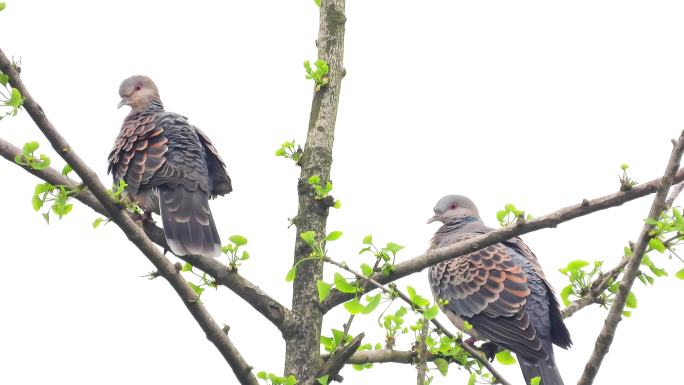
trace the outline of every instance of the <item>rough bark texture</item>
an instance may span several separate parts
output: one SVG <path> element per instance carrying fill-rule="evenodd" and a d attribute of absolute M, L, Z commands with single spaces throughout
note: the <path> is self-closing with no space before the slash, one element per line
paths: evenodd
<path fill-rule="evenodd" d="M 317 42 L 319 59 L 325 60 L 329 65 L 328 83 L 314 93 L 307 136 L 304 151 L 300 160 L 301 172 L 298 185 L 299 201 L 299 209 L 294 221 L 296 232 L 294 259 L 295 263 L 309 256 L 311 251 L 308 245 L 298 235 L 306 231 L 315 231 L 319 240 L 325 237 L 328 212 L 332 201 L 328 199 L 317 199 L 307 180 L 314 175 L 318 175 L 323 183 L 329 181 L 336 118 L 338 107 L 341 81 L 344 75 L 343 58 L 345 22 L 345 0 L 322 0 L 320 10 L 320 27 Z M 319 308 L 316 281 L 322 278 L 323 262 L 309 260 L 299 264 L 293 287 L 292 314 L 288 319 L 284 334 L 286 342 L 285 373 L 293 375 L 302 383 L 315 376 L 322 362 L 320 356 L 320 336 L 322 320 L 322 313 Z"/>
<path fill-rule="evenodd" d="M 626 267 L 616 295 L 602 329 L 596 341 L 595 347 L 578 382 L 578 385 L 589 385 L 593 384 L 595 377 L 608 350 L 613 341 L 618 324 L 621 319 L 627 297 L 636 278 L 653 230 L 654 226 L 646 223 L 643 227 L 632 254 Z M 673 178 L 679 166 L 684 150 L 684 131 L 676 143 L 662 179 L 658 187 L 647 218 L 658 219 L 667 206 L 666 198 L 669 190 L 673 183 Z M 672 195 L 676 197 L 679 192 Z"/>

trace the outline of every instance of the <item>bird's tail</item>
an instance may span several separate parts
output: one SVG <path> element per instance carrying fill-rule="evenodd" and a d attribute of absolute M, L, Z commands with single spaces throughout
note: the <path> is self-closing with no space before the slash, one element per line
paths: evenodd
<path fill-rule="evenodd" d="M 518 359 L 526 385 L 529 385 L 531 380 L 535 377 L 541 377 L 540 385 L 564 385 L 563 381 L 557 367 L 552 352 L 546 360 L 531 360 L 518 355 Z"/>
<path fill-rule="evenodd" d="M 221 247 L 220 240 L 208 203 L 209 194 L 201 190 L 189 191 L 181 186 L 159 186 L 160 212 L 166 239 L 170 249 L 177 256 L 190 255 L 199 255 L 209 257 L 219 257 Z"/>

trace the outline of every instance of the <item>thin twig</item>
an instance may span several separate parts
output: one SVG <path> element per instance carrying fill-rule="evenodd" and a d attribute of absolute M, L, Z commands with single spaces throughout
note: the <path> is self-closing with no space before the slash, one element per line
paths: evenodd
<path fill-rule="evenodd" d="M 462 255 L 473 252 L 520 235 L 528 233 L 544 228 L 555 228 L 560 224 L 598 211 L 621 205 L 624 203 L 656 192 L 662 178 L 658 178 L 635 186 L 626 191 L 622 191 L 590 200 L 584 199 L 581 203 L 563 208 L 549 214 L 537 217 L 526 222 L 495 230 L 446 247 L 434 249 L 403 262 L 396 264 L 393 272 L 388 276 L 381 273 L 374 274 L 372 278 L 383 285 L 422 270 L 437 263 Z M 336 290 L 332 290 L 329 297 L 321 304 L 323 311 L 327 311 L 351 299 L 354 295 L 342 293 Z M 674 175 L 674 183 L 684 182 L 684 167 Z M 371 290 L 375 289 L 371 284 L 366 289 Z"/>
<path fill-rule="evenodd" d="M 595 347 L 587 363 L 580 379 L 577 385 L 588 385 L 592 384 L 604 358 L 607 353 L 612 342 L 626 302 L 627 297 L 636 278 L 649 241 L 651 237 L 650 233 L 654 226 L 646 223 L 643 228 L 625 270 L 616 295 L 603 327 L 596 341 Z M 679 166 L 684 148 L 684 131 L 676 143 L 669 160 L 663 177 L 658 188 L 647 218 L 658 219 L 666 207 L 666 200 L 668 192 L 673 182 L 673 178 Z"/>
<path fill-rule="evenodd" d="M 608 286 L 622 271 L 629 260 L 629 258 L 624 256 L 617 266 L 607 272 L 602 274 L 594 280 L 590 286 L 589 291 L 582 297 L 572 302 L 565 308 L 561 311 L 563 318 L 568 318 L 575 314 L 578 311 L 591 304 L 598 303 L 598 299 L 604 292 Z"/>
<path fill-rule="evenodd" d="M 72 167 L 74 171 L 81 179 L 104 209 L 105 213 L 112 221 L 116 223 L 133 244 L 153 263 L 160 275 L 168 281 L 207 336 L 227 361 L 241 384 L 248 385 L 259 385 L 249 366 L 223 330 L 215 321 L 199 300 L 197 296 L 180 273 L 180 268 L 169 261 L 147 237 L 143 231 L 128 216 L 122 208 L 114 204 L 96 174 L 75 152 L 48 119 L 42 109 L 34 100 L 24 85 L 18 73 L 4 53 L 0 49 L 0 71 L 9 76 L 10 84 L 21 92 L 24 107 L 35 123 L 61 157 Z"/>

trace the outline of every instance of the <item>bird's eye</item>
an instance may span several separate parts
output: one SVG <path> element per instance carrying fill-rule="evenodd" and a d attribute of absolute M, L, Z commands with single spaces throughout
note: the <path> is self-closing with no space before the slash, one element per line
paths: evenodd
<path fill-rule="evenodd" d="M 141 84 L 137 84 L 135 87 L 135 91 L 138 91 L 142 89 L 142 85 Z"/>
<path fill-rule="evenodd" d="M 454 203 L 452 203 L 449 207 L 450 210 L 454 210 L 454 209 L 458 208 L 458 205 Z"/>

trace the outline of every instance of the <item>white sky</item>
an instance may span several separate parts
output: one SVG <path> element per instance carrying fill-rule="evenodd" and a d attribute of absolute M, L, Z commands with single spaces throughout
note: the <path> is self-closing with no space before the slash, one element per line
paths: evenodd
<path fill-rule="evenodd" d="M 344 203 L 342 209 L 331 212 L 328 230 L 343 230 L 344 236 L 329 247 L 331 256 L 358 266 L 362 236 L 372 233 L 379 244 L 390 240 L 405 245 L 401 260 L 423 253 L 437 225 L 424 225 L 437 198 L 453 192 L 473 197 L 487 223 L 496 225 L 495 212 L 510 202 L 535 215 L 616 191 L 620 163 L 630 163 L 630 175 L 642 182 L 661 175 L 671 149 L 670 141 L 683 128 L 684 84 L 684 3 L 663 1 L 489 2 L 350 0 L 347 7 L 346 66 L 337 126 L 333 169 L 334 195 Z M 74 149 L 107 181 L 106 158 L 126 111 L 116 109 L 119 82 L 132 74 L 147 74 L 156 81 L 167 109 L 184 114 L 210 135 L 226 162 L 236 190 L 211 204 L 222 238 L 238 233 L 247 237 L 252 258 L 239 271 L 289 307 L 290 287 L 283 279 L 291 264 L 295 234 L 286 219 L 296 213 L 296 181 L 299 169 L 272 153 L 284 139 L 304 142 L 313 85 L 304 79 L 303 60 L 314 60 L 318 18 L 314 1 L 162 2 L 124 1 L 109 2 L 13 0 L 0 15 L 5 53 L 22 58 L 24 82 Z M 77 203 L 71 215 L 48 226 L 29 204 L 36 179 L 6 162 L 1 162 L 3 218 L 0 222 L 3 306 L 0 321 L 0 384 L 237 383 L 228 367 L 165 282 L 139 277 L 154 269 L 113 225 L 93 230 L 94 212 Z M 640 307 L 620 325 L 617 336 L 596 383 L 672 383 L 681 344 L 682 294 L 684 283 L 672 277 L 658 280 L 653 288 L 635 284 Z M 540 259 L 551 281 L 560 291 L 565 281 L 557 269 L 573 259 L 603 259 L 609 267 L 616 264 L 627 241 L 636 239 L 651 201 L 647 198 L 524 237 Z M 282 372 L 284 346 L 276 329 L 227 289 L 202 296 L 217 321 L 231 325 L 230 336 L 256 371 Z M 607 311 L 592 307 L 567 320 L 575 344 L 569 352 L 556 350 L 558 363 L 567 385 L 577 382 Z M 380 365 L 369 371 L 344 370 L 345 384 L 414 383 L 415 371 L 410 366 Z M 24 113 L 0 123 L 0 137 L 19 145 L 38 139 L 59 169 L 63 165 Z M 382 341 L 373 316 L 354 322 L 353 333 L 368 328 L 367 342 Z M 435 384 L 465 383 L 468 377 L 454 365 L 447 379 L 435 372 Z M 401 280 L 429 295 L 425 272 Z M 325 321 L 324 335 L 347 319 L 339 310 Z M 522 384 L 518 365 L 501 369 L 512 382 Z M 655 255 L 655 261 L 674 272 L 683 266 Z M 398 345 L 407 349 L 411 338 L 405 337 Z"/>

